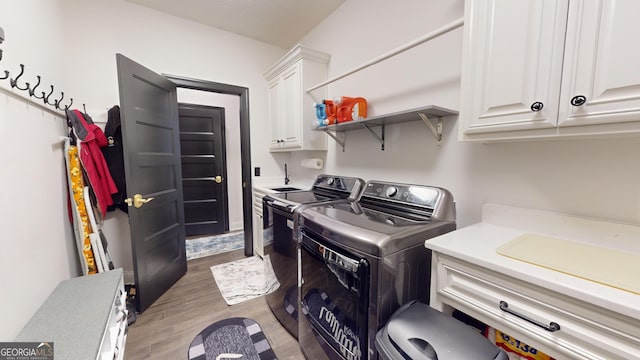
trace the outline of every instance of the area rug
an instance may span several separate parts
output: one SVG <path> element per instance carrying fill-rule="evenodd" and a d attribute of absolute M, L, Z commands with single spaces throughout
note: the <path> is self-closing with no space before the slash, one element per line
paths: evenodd
<path fill-rule="evenodd" d="M 254 360 L 272 360 L 277 359 L 266 337 L 257 323 L 251 319 L 238 317 L 221 320 L 209 326 L 199 333 L 190 344 L 188 351 L 188 360 L 216 360 L 231 359 Z"/>
<path fill-rule="evenodd" d="M 227 263 L 213 266 L 211 268 L 212 273 L 218 287 L 225 301 L 229 306 L 264 295 L 268 294 L 278 289 L 280 285 L 276 278 L 268 256 L 265 256 L 264 260 L 256 256 L 251 257 Z"/>

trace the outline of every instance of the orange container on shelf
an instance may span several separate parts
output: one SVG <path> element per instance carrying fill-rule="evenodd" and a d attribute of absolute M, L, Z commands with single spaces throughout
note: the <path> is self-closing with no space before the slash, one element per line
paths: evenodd
<path fill-rule="evenodd" d="M 335 103 L 331 100 L 323 100 L 324 106 L 325 104 L 326 121 L 326 125 L 331 125 L 336 123 L 337 121 L 337 107 Z"/>
<path fill-rule="evenodd" d="M 365 98 L 359 97 L 354 98 L 348 97 L 343 96 L 334 100 L 334 104 L 336 104 L 338 108 L 336 116 L 337 116 L 337 121 L 338 123 L 365 118 L 366 118 L 367 114 L 367 103 Z"/>

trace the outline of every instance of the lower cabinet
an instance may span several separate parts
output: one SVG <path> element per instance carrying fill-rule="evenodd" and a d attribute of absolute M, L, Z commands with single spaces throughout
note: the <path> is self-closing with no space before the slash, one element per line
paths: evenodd
<path fill-rule="evenodd" d="M 14 340 L 21 342 L 53 342 L 54 359 L 97 359 L 102 360 L 123 359 L 127 334 L 127 321 L 126 294 L 124 286 L 122 269 L 115 269 L 100 274 L 78 277 L 61 282 Z"/>
<path fill-rule="evenodd" d="M 612 309 L 603 308 L 577 298 L 567 296 L 521 280 L 514 274 L 504 274 L 455 258 L 434 252 L 432 273 L 437 274 L 433 279 L 431 305 L 441 310 L 457 309 L 528 344 L 533 346 L 557 359 L 596 359 L 607 360 L 640 358 L 640 331 L 637 320 L 623 316 Z"/>
<path fill-rule="evenodd" d="M 253 198 L 254 202 L 253 223 L 253 232 L 254 236 L 253 241 L 254 254 L 264 258 L 263 223 L 263 214 L 262 199 L 267 193 L 263 191 L 259 188 L 254 187 L 254 194 Z"/>
<path fill-rule="evenodd" d="M 262 210 L 256 209 L 254 213 L 254 254 L 264 258 L 263 228 L 263 217 Z"/>

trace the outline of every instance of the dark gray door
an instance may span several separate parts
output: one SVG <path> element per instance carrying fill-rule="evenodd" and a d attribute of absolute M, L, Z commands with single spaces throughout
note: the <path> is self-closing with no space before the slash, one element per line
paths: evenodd
<path fill-rule="evenodd" d="M 225 137 L 225 117 L 224 108 L 180 103 L 179 108 L 180 134 L 184 201 L 185 223 L 186 236 L 216 235 L 229 231 L 228 215 Z"/>
<path fill-rule="evenodd" d="M 131 235 L 133 262 L 137 295 L 137 308 L 140 313 L 146 309 L 187 272 L 182 185 L 177 97 L 175 84 L 165 78 L 121 55 L 116 55 L 118 75 L 127 194 L 132 200 L 129 209 L 129 219 Z"/>

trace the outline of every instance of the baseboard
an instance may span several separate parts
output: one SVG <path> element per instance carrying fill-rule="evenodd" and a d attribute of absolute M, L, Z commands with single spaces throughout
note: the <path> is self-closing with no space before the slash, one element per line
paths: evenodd
<path fill-rule="evenodd" d="M 239 231 L 243 231 L 244 229 L 244 223 L 241 221 L 238 222 L 230 223 L 229 227 L 230 227 L 229 231 L 232 232 Z"/>
<path fill-rule="evenodd" d="M 127 270 L 123 271 L 123 279 L 125 284 L 135 284 L 135 275 L 134 271 L 130 270 Z"/>

